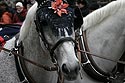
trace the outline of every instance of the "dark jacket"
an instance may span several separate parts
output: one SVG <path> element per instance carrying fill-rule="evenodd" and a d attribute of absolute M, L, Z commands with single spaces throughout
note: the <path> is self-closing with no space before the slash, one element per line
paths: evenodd
<path fill-rule="evenodd" d="M 12 14 L 8 12 L 4 12 L 1 18 L 0 19 L 0 24 L 11 24 L 12 22 L 12 18 L 11 20 Z"/>
<path fill-rule="evenodd" d="M 84 8 L 80 8 L 82 13 L 83 18 L 84 17 L 88 15 L 89 14 L 89 10 L 88 7 L 82 7 Z"/>
<path fill-rule="evenodd" d="M 26 9 L 22 9 L 24 10 L 20 13 L 15 12 L 17 13 L 15 13 L 13 19 L 13 23 L 22 23 L 25 19 L 27 12 L 27 10 Z"/>

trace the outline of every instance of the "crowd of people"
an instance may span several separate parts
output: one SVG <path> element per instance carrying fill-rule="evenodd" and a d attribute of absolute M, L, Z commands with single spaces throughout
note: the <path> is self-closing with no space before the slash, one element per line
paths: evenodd
<path fill-rule="evenodd" d="M 22 24 L 25 19 L 28 9 L 35 3 L 35 0 L 14 0 L 16 1 L 12 0 L 3 0 L 1 1 L 0 2 L 0 24 Z"/>
<path fill-rule="evenodd" d="M 0 25 L 3 25 L 6 24 L 4 25 L 9 24 L 15 24 L 22 25 L 23 21 L 24 22 L 27 12 L 31 6 L 35 3 L 35 0 L 0 0 Z M 99 8 L 99 5 L 95 2 L 94 2 L 90 4 L 89 5 L 86 1 L 88 0 L 77 0 L 75 5 L 76 11 L 78 8 L 78 11 L 80 10 L 81 12 L 77 12 L 77 11 L 75 12 L 76 16 L 77 19 L 81 19 L 80 17 L 82 14 L 82 17 L 84 17 L 93 11 Z M 5 38 L 3 34 L 2 36 L 0 33 L 0 46 L 2 41 L 3 42 L 4 41 L 5 43 Z M 1 26 L 0 26 L 0 30 L 1 34 L 3 32 L 9 32 L 7 31 L 6 31 L 2 28 L 1 30 Z M 7 38 L 8 37 L 7 41 L 8 40 L 10 39 L 9 35 L 6 34 L 9 34 L 7 33 L 3 33 L 7 35 Z"/>
<path fill-rule="evenodd" d="M 25 19 L 28 9 L 35 3 L 35 0 L 3 0 L 1 1 L 0 2 L 0 24 L 10 24 L 15 23 L 22 24 L 22 23 Z M 76 6 L 80 9 L 83 17 L 84 17 L 93 11 L 99 8 L 99 5 L 95 2 L 92 3 L 88 5 L 87 0 L 77 0 L 76 2 Z"/>
<path fill-rule="evenodd" d="M 19 33 L 20 29 L 21 26 L 24 21 L 28 10 L 35 2 L 35 0 L 0 0 L 0 46 L 4 46 L 5 42 L 10 39 L 18 33 Z"/>

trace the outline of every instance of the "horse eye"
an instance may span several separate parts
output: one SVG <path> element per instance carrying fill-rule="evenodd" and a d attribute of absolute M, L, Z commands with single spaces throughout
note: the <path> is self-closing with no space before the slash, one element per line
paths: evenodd
<path fill-rule="evenodd" d="M 42 26 L 47 26 L 48 24 L 46 20 L 43 20 L 40 22 Z"/>
<path fill-rule="evenodd" d="M 73 42 L 72 43 L 72 44 L 75 48 L 75 43 Z"/>

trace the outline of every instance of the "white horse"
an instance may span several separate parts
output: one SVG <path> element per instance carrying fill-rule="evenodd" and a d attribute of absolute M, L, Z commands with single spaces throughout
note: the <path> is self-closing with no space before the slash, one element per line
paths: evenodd
<path fill-rule="evenodd" d="M 82 31 L 86 31 L 86 35 L 88 47 L 91 53 L 99 56 L 99 57 L 95 57 L 97 56 L 92 56 L 93 59 L 98 67 L 103 71 L 109 73 L 111 73 L 113 69 L 116 65 L 117 64 L 116 62 L 118 61 L 125 51 L 125 0 L 117 0 L 119 1 L 114 1 L 103 7 L 91 13 L 87 16 L 84 19 L 83 17 L 84 22 L 81 28 Z M 101 81 L 98 81 L 100 78 L 93 74 L 92 76 L 96 78 L 97 79 L 92 79 L 89 75 L 83 74 L 83 83 L 98 83 L 103 82 L 101 78 Z M 103 58 L 98 58 L 101 57 L 105 57 Z M 108 59 L 103 59 L 106 58 Z M 109 59 L 111 60 L 106 60 Z M 112 60 L 114 61 L 109 61 Z"/>
<path fill-rule="evenodd" d="M 53 4 L 51 7 L 52 1 L 46 0 L 47 1 L 38 0 L 29 10 L 27 14 L 26 18 L 21 28 L 19 40 L 19 42 L 23 42 L 24 49 L 24 57 L 29 59 L 42 65 L 45 65 L 49 67 L 54 66 L 57 68 L 56 71 L 47 71 L 37 66 L 30 64 L 32 63 L 27 63 L 24 61 L 25 66 L 27 71 L 23 71 L 29 74 L 26 74 L 27 78 L 27 79 L 31 80 L 29 82 L 31 83 L 31 81 L 34 83 L 34 82 L 39 83 L 57 83 L 57 82 L 59 78 L 61 82 L 63 79 L 61 80 L 61 76 L 63 75 L 64 80 L 68 80 L 71 81 L 77 79 L 78 76 L 80 71 L 80 66 L 79 61 L 77 57 L 76 50 L 75 34 L 74 29 L 74 23 L 73 25 L 74 17 L 74 13 L 73 8 L 70 7 L 70 3 L 68 6 L 68 2 L 64 2 L 64 4 L 61 0 L 56 2 L 53 2 Z M 14 48 L 14 46 L 15 38 L 12 39 L 6 43 L 5 48 L 10 49 Z M 17 79 L 14 79 L 13 80 L 9 79 L 6 81 L 3 79 L 6 82 L 4 83 L 15 82 L 19 81 L 19 80 L 18 76 Z M 7 54 L 5 51 L 1 51 L 1 56 L 5 55 L 8 56 L 8 52 Z M 11 76 L 14 78 L 16 74 L 17 76 L 17 72 L 14 72 Z M 61 10 L 61 15 L 59 14 L 60 12 Z M 1 81 L 3 83 L 2 78 Z M 4 76 L 1 77 L 4 78 Z M 54 9 L 55 6 L 55 11 Z"/>
<path fill-rule="evenodd" d="M 62 75 L 63 75 L 64 80 L 66 80 L 71 81 L 77 79 L 78 76 L 80 71 L 80 66 L 79 61 L 77 57 L 76 50 L 75 34 L 74 29 L 74 23 L 73 25 L 74 17 L 74 13 L 73 8 L 70 7 L 67 2 L 62 2 L 57 0 L 57 2 L 53 2 L 54 7 L 58 9 L 55 9 L 54 11 L 53 5 L 51 8 L 52 1 L 47 0 L 45 1 L 40 1 L 38 0 L 29 10 L 27 14 L 26 18 L 21 28 L 19 40 L 19 42 L 23 42 L 23 44 L 24 50 L 23 48 L 24 54 L 23 52 L 24 57 L 29 59 L 40 64 L 45 65 L 50 67 L 52 66 L 56 66 L 58 70 L 54 71 L 47 71 L 37 66 L 31 64 L 24 61 L 23 64 L 25 64 L 26 70 L 28 71 L 24 71 L 24 72 L 29 80 L 30 83 L 32 82 L 41 83 L 57 83 L 59 77 L 60 80 Z M 13 46 L 14 42 L 13 42 L 9 49 L 14 47 Z M 5 46 L 5 47 L 8 46 L 8 45 L 9 40 Z M 61 10 L 61 15 L 59 14 L 60 12 Z M 12 40 L 14 41 L 14 38 Z M 58 7 L 59 5 L 59 9 Z M 60 73 L 61 71 L 61 75 Z"/>
<path fill-rule="evenodd" d="M 123 0 L 117 0 L 119 1 L 114 1 L 110 3 L 102 8 L 99 9 L 88 15 L 87 17 L 83 18 L 84 22 L 84 23 L 81 28 L 82 31 L 86 31 L 88 47 L 89 47 L 91 53 L 103 57 L 113 60 L 118 61 L 119 59 L 122 55 L 125 50 L 124 51 L 125 45 L 125 27 L 124 29 L 125 23 L 124 25 L 125 17 L 125 1 Z M 53 33 L 53 31 L 47 26 L 52 25 L 46 23 L 47 21 L 43 18 L 48 16 L 48 14 L 45 14 L 47 10 L 46 11 L 39 9 L 38 11 L 37 8 L 38 4 L 36 3 L 35 3 L 28 12 L 26 19 L 21 28 L 20 36 L 19 38 L 19 42 L 23 41 L 24 51 L 24 55 L 25 57 L 34 61 L 41 64 L 52 66 L 53 64 L 49 55 L 49 51 L 47 49 L 46 43 L 42 41 L 39 37 L 42 33 L 38 35 L 38 33 L 36 30 L 36 25 L 34 22 L 34 18 L 36 18 L 36 14 L 37 14 L 40 21 L 41 19 L 44 25 L 44 26 L 41 27 L 44 32 L 45 39 L 48 41 L 50 47 L 54 45 L 56 42 L 62 38 L 68 37 L 72 37 L 74 40 L 74 30 L 70 36 L 69 32 L 64 29 L 65 35 L 61 36 L 61 30 L 58 29 L 60 34 Z M 57 47 L 54 52 L 55 52 L 56 59 L 58 63 L 60 69 L 64 76 L 64 83 L 101 83 L 104 81 L 98 81 L 98 76 L 96 80 L 92 78 L 87 74 L 83 71 L 82 72 L 82 80 L 78 74 L 79 72 L 79 67 L 78 60 L 75 53 L 73 43 L 74 45 L 74 41 L 72 44 L 72 38 L 71 40 L 64 42 L 58 46 Z M 53 71 L 50 72 L 42 69 L 38 67 L 26 62 L 26 67 L 31 77 L 38 83 L 55 83 L 57 82 L 58 76 L 57 72 Z M 99 68 L 105 72 L 111 72 L 114 67 L 115 67 L 116 63 L 109 60 L 103 59 L 98 57 L 92 56 L 95 62 Z M 19 78 L 18 78 L 14 75 L 17 75 L 16 71 L 13 71 L 11 75 L 7 76 L 7 77 L 9 81 L 4 80 L 6 79 L 0 80 L 2 83 L 13 82 L 13 81 L 17 83 L 17 80 L 19 83 Z M 15 38 L 13 38 L 13 39 L 7 42 L 5 46 L 6 48 L 11 49 L 14 47 L 14 42 Z M 63 24 L 61 20 L 64 20 L 65 16 L 66 16 L 70 15 L 64 14 L 65 15 L 61 17 L 60 24 Z M 1 55 L 7 56 L 7 52 L 1 51 Z M 68 26 L 72 23 L 72 19 L 71 22 L 70 22 Z M 6 76 L 0 76 L 3 78 Z M 67 18 L 65 21 L 66 21 L 67 24 Z M 11 69 L 13 68 L 9 68 L 7 69 Z M 57 14 L 52 13 L 55 15 Z M 15 70 L 15 68 L 12 69 Z M 5 69 L 4 72 L 5 74 Z"/>

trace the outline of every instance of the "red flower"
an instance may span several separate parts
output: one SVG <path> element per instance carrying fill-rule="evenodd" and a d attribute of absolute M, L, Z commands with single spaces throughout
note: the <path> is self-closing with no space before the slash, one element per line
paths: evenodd
<path fill-rule="evenodd" d="M 66 9 L 64 8 L 66 8 L 70 5 L 65 3 L 63 4 L 62 0 L 57 0 L 54 2 L 52 2 L 51 7 L 52 5 L 52 9 L 56 10 L 53 12 L 56 13 L 60 16 L 62 15 L 62 13 L 68 14 Z"/>
<path fill-rule="evenodd" d="M 0 46 L 4 47 L 2 46 L 4 46 L 6 42 L 3 38 L 4 37 L 0 36 Z"/>

